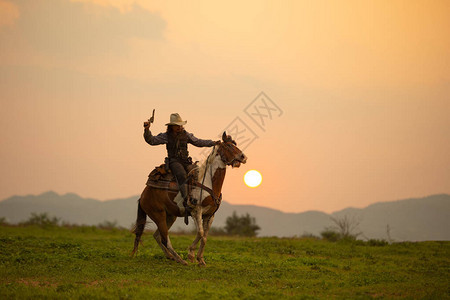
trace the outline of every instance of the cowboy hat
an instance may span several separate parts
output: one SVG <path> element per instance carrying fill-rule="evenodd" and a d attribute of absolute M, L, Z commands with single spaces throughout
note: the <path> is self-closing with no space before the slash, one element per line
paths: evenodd
<path fill-rule="evenodd" d="M 172 113 L 170 116 L 170 122 L 165 125 L 184 125 L 188 122 L 187 121 L 183 121 L 179 114 L 177 113 Z"/>

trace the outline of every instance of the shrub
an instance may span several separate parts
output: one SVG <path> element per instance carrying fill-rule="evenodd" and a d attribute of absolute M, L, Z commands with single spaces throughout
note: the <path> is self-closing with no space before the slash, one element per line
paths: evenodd
<path fill-rule="evenodd" d="M 20 225 L 26 225 L 24 226 L 33 225 L 43 227 L 48 228 L 46 227 L 51 227 L 58 226 L 60 221 L 60 218 L 54 217 L 49 217 L 47 213 L 39 213 L 41 214 L 35 213 L 31 213 L 31 214 L 30 218 L 26 221 L 25 222 L 21 222 Z"/>
<path fill-rule="evenodd" d="M 319 237 L 311 233 L 306 232 L 304 233 L 300 236 L 300 238 L 309 239 L 320 239 Z"/>
<path fill-rule="evenodd" d="M 0 226 L 6 226 L 10 224 L 7 222 L 5 217 L 0 217 Z"/>
<path fill-rule="evenodd" d="M 261 228 L 256 224 L 256 220 L 248 214 L 241 216 L 237 216 L 236 212 L 234 211 L 232 216 L 228 217 L 226 220 L 225 230 L 228 235 L 236 235 L 240 236 L 253 237 L 257 235 L 257 231 Z"/>
<path fill-rule="evenodd" d="M 323 239 L 331 242 L 335 242 L 341 239 L 342 238 L 340 234 L 332 229 L 328 228 L 321 232 L 321 235 Z"/>
<path fill-rule="evenodd" d="M 101 229 L 111 230 L 120 229 L 120 226 L 119 226 L 117 221 L 111 221 L 105 220 L 97 225 L 98 228 Z"/>
<path fill-rule="evenodd" d="M 382 240 L 376 239 L 370 239 L 367 241 L 367 245 L 372 246 L 385 246 L 389 244 L 389 242 L 385 240 L 381 239 Z"/>
<path fill-rule="evenodd" d="M 215 236 L 222 236 L 227 235 L 227 233 L 224 228 L 218 227 L 211 227 L 209 231 L 209 234 Z"/>

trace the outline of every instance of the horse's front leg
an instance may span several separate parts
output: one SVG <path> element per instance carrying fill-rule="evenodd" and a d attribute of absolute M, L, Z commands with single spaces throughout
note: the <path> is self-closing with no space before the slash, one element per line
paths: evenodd
<path fill-rule="evenodd" d="M 191 212 L 191 214 L 194 220 L 197 229 L 197 233 L 196 237 L 193 242 L 188 249 L 189 250 L 188 257 L 191 262 L 195 262 L 195 250 L 199 241 L 201 240 L 204 234 L 203 224 L 202 215 L 202 210 L 200 206 L 199 206 Z"/>
<path fill-rule="evenodd" d="M 201 241 L 199 249 L 197 255 L 197 259 L 199 263 L 199 265 L 206 265 L 205 261 L 203 256 L 205 247 L 207 240 L 207 236 L 212 224 L 214 217 L 214 215 L 205 220 L 203 220 L 203 225 L 204 233 L 202 237 L 201 236 Z"/>
<path fill-rule="evenodd" d="M 193 242 L 190 246 L 189 245 L 188 252 L 189 250 L 188 257 L 191 262 L 195 262 L 195 250 L 197 245 L 201 238 L 201 237 L 197 231 L 197 233 L 196 237 Z"/>

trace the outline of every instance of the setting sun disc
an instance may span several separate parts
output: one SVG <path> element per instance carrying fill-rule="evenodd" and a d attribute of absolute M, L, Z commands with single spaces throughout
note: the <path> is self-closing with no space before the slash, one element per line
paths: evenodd
<path fill-rule="evenodd" d="M 261 173 L 255 170 L 250 170 L 244 174 L 244 181 L 246 185 L 252 188 L 256 188 L 257 187 L 261 184 L 262 180 L 262 176 Z"/>

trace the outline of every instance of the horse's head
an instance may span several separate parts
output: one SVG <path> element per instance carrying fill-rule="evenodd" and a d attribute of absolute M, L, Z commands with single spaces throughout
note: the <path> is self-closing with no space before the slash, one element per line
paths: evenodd
<path fill-rule="evenodd" d="M 246 156 L 237 146 L 236 142 L 228 135 L 224 132 L 222 136 L 222 140 L 223 142 L 219 144 L 218 152 L 223 162 L 227 165 L 234 167 L 239 167 L 241 163 L 245 164 L 247 160 Z"/>

